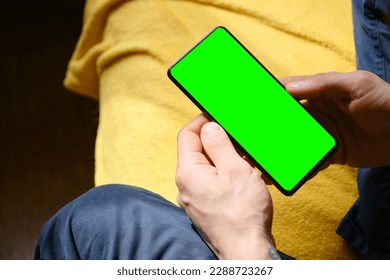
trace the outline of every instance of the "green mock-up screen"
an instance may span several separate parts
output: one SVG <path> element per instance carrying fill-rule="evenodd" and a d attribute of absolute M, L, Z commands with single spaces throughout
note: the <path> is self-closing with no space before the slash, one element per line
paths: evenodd
<path fill-rule="evenodd" d="M 205 38 L 169 69 L 168 75 L 187 95 L 201 110 L 205 112 L 222 126 L 260 170 L 267 173 L 281 191 L 286 195 L 290 195 L 310 177 L 320 165 L 335 148 L 336 143 L 333 137 L 303 108 L 299 102 L 292 98 L 278 82 L 269 73 L 225 28 L 217 27 Z"/>

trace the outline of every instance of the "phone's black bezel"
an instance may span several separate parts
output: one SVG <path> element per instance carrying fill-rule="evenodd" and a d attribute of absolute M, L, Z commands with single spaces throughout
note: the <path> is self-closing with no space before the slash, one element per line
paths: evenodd
<path fill-rule="evenodd" d="M 260 163 L 251 156 L 235 139 L 230 133 L 225 130 L 229 136 L 235 147 L 243 154 L 263 173 L 271 180 L 281 193 L 287 196 L 291 196 L 309 179 L 318 172 L 320 167 L 337 151 L 338 147 L 338 142 L 336 138 L 329 132 L 329 130 L 320 123 L 317 118 L 312 115 L 299 101 L 295 99 L 298 104 L 315 120 L 320 124 L 329 135 L 331 135 L 335 142 L 334 147 L 328 151 L 328 152 L 290 191 L 286 190 L 263 168 Z M 242 44 L 229 30 L 222 26 L 218 26 L 210 32 L 200 41 L 196 44 L 179 59 L 170 67 L 167 72 L 168 76 L 173 83 L 196 105 L 209 119 L 219 124 L 219 123 L 188 91 L 172 76 L 171 71 L 180 61 L 195 49 L 206 39 L 215 31 L 220 28 L 224 29 L 257 63 L 285 90 L 285 88 L 265 66 Z"/>

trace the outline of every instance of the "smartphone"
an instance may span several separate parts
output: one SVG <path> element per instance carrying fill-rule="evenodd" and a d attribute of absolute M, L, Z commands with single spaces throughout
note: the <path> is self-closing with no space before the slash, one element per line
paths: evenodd
<path fill-rule="evenodd" d="M 292 195 L 312 176 L 316 173 L 321 166 L 337 149 L 337 143 L 335 139 L 300 103 L 291 96 L 271 73 L 224 27 L 217 27 L 168 69 L 168 76 L 209 118 L 221 125 L 228 134 L 235 146 L 262 172 L 266 175 L 283 194 Z"/>

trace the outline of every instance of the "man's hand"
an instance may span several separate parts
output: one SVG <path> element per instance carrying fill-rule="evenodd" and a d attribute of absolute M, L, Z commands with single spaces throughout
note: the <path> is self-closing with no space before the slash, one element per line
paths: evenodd
<path fill-rule="evenodd" d="M 302 100 L 304 105 L 337 139 L 340 145 L 340 151 L 332 158 L 332 163 L 345 164 L 356 167 L 376 167 L 390 164 L 390 85 L 371 73 L 362 71 L 347 73 L 326 73 L 309 76 L 288 77 L 281 80 L 291 95 L 297 99 Z"/>
<path fill-rule="evenodd" d="M 205 241 L 220 259 L 267 259 L 272 258 L 275 252 L 274 243 L 271 232 L 273 210 L 271 197 L 263 181 L 257 172 L 243 159 L 238 155 L 226 133 L 218 124 L 209 121 L 201 114 L 184 128 L 180 132 L 178 136 L 178 162 L 176 180 L 179 190 L 177 198 L 178 203 L 187 213 Z"/>

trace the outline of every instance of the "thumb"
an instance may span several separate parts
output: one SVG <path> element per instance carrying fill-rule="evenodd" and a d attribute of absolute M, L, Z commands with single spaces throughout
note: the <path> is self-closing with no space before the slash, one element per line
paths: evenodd
<path fill-rule="evenodd" d="M 210 159 L 217 168 L 220 167 L 229 166 L 236 160 L 241 158 L 237 153 L 226 132 L 222 128 L 221 126 L 214 122 L 208 122 L 202 127 L 201 132 L 201 139 L 203 147 L 206 153 Z"/>
<path fill-rule="evenodd" d="M 296 99 L 314 99 L 323 96 L 342 98 L 347 98 L 349 94 L 349 88 L 351 79 L 349 73 L 328 72 L 330 73 L 321 73 L 313 75 L 292 77 L 286 78 L 282 81 L 285 85 L 286 90 Z"/>

